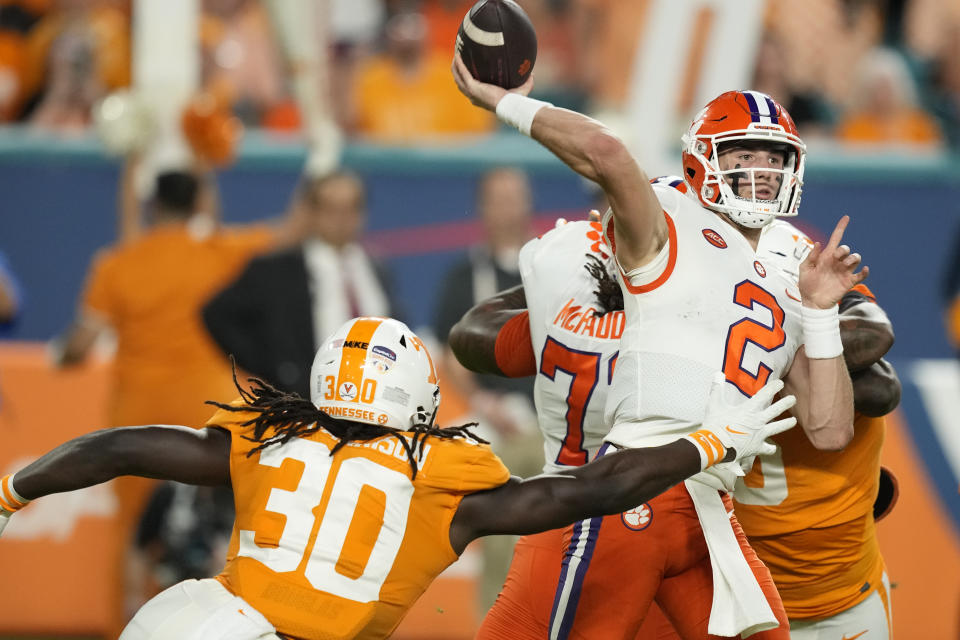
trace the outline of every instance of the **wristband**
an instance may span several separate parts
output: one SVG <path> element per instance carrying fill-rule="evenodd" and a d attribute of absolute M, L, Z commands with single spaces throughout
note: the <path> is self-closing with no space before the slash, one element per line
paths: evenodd
<path fill-rule="evenodd" d="M 817 309 L 804 306 L 801 311 L 802 327 L 804 338 L 804 344 L 807 357 L 813 359 L 829 359 L 842 355 L 843 351 L 839 326 L 839 308 L 837 304 L 828 309 Z"/>
<path fill-rule="evenodd" d="M 0 479 L 0 509 L 12 513 L 17 511 L 27 505 L 31 501 L 24 498 L 17 493 L 13 487 L 12 481 L 13 477 L 11 473 Z"/>
<path fill-rule="evenodd" d="M 701 464 L 701 471 L 723 460 L 726 455 L 726 449 L 717 436 L 712 432 L 704 428 L 683 437 L 683 439 L 687 440 L 695 445 L 700 454 Z"/>
<path fill-rule="evenodd" d="M 550 103 L 534 99 L 515 93 L 508 93 L 501 98 L 496 107 L 496 115 L 503 122 L 517 129 L 525 135 L 529 136 L 535 115 L 542 107 L 554 106 Z"/>

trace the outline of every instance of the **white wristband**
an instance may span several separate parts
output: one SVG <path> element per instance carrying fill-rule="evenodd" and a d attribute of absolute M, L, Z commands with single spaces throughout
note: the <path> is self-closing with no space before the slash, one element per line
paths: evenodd
<path fill-rule="evenodd" d="M 690 442 L 696 446 L 700 455 L 701 463 L 701 471 L 723 460 L 726 455 L 726 448 L 716 435 L 711 431 L 707 429 L 702 429 L 687 435 L 682 438 Z"/>
<path fill-rule="evenodd" d="M 540 109 L 553 104 L 534 99 L 515 93 L 506 93 L 496 106 L 496 114 L 501 121 L 516 128 L 522 133 L 529 136 L 535 115 Z"/>
<path fill-rule="evenodd" d="M 805 351 L 808 358 L 815 359 L 829 359 L 842 355 L 843 351 L 839 326 L 839 309 L 837 304 L 828 309 L 817 309 L 804 306 L 801 312 Z"/>
<path fill-rule="evenodd" d="M 26 506 L 30 501 L 19 494 L 13 487 L 13 474 L 0 477 L 0 510 L 12 513 Z"/>

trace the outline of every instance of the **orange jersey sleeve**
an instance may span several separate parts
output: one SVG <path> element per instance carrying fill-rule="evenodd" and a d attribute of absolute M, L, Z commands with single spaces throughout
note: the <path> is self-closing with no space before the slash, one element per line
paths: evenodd
<path fill-rule="evenodd" d="M 119 302 L 114 290 L 114 274 L 116 267 L 115 253 L 109 251 L 101 251 L 95 257 L 92 263 L 87 278 L 82 296 L 82 305 L 85 311 L 91 311 L 113 322 Z"/>
<path fill-rule="evenodd" d="M 247 439 L 252 429 L 238 424 L 250 415 L 220 410 L 207 424 L 232 431 L 231 471 L 237 514 L 225 569 L 217 579 L 264 614 L 280 632 L 295 639 L 386 638 L 431 581 L 457 558 L 449 543 L 449 525 L 464 493 L 504 483 L 510 474 L 488 448 L 459 440 L 427 439 L 415 480 L 400 437 L 389 435 L 374 440 L 348 443 L 333 456 L 329 455 L 338 440 L 324 430 L 247 455 L 258 444 Z"/>

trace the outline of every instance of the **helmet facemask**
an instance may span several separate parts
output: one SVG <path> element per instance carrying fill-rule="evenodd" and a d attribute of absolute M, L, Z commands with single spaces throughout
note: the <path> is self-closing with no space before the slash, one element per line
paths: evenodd
<path fill-rule="evenodd" d="M 716 135 L 685 135 L 683 140 L 685 149 L 705 170 L 700 196 L 711 209 L 725 214 L 738 224 L 752 228 L 763 228 L 776 217 L 791 217 L 797 215 L 800 199 L 805 160 L 805 146 L 798 137 L 781 131 L 759 128 L 754 130 L 750 129 L 724 132 Z M 783 168 L 758 167 L 720 168 L 719 154 L 739 143 L 748 148 L 764 148 L 770 151 L 776 150 L 785 153 Z M 779 175 L 779 185 L 774 199 L 756 198 L 757 175 L 761 173 Z M 746 196 L 740 194 L 745 184 L 749 188 Z"/>

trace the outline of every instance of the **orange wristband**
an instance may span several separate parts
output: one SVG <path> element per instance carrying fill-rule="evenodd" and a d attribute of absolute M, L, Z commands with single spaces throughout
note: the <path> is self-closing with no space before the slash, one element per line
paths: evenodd
<path fill-rule="evenodd" d="M 24 498 L 17 493 L 13 487 L 12 482 L 13 475 L 9 474 L 0 479 L 0 509 L 10 512 L 15 512 L 27 505 L 30 501 Z"/>
<path fill-rule="evenodd" d="M 723 460 L 726 454 L 726 449 L 717 436 L 709 430 L 701 429 L 683 437 L 687 440 L 693 443 L 698 449 L 701 459 L 701 470 L 705 469 Z"/>

